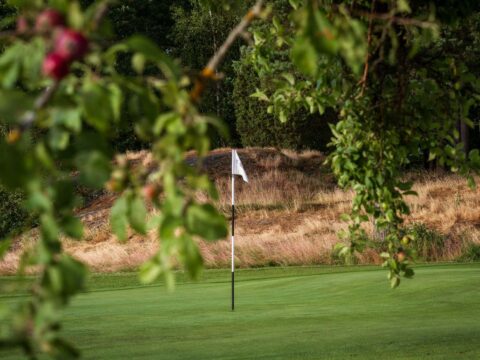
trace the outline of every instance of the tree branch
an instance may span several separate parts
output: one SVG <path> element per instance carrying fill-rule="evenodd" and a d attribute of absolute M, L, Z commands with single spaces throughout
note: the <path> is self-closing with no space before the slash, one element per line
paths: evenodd
<path fill-rule="evenodd" d="M 110 1 L 105 1 L 99 5 L 94 16 L 92 26 L 94 31 L 98 30 L 103 19 L 106 15 L 109 9 Z"/>
<path fill-rule="evenodd" d="M 36 100 L 34 104 L 34 108 L 30 111 L 26 112 L 19 121 L 19 125 L 11 130 L 7 136 L 7 141 L 10 143 L 14 143 L 19 140 L 23 132 L 27 131 L 33 126 L 36 119 L 36 113 L 48 104 L 54 95 L 59 86 L 59 81 L 55 81 L 53 84 L 45 89 Z M 93 20 L 92 27 L 94 31 L 97 30 L 101 22 L 108 12 L 110 1 L 105 1 L 98 6 L 98 7 Z"/>
<path fill-rule="evenodd" d="M 370 49 L 372 41 L 373 23 L 373 17 L 370 17 L 367 38 L 367 50 L 364 68 L 364 72 L 362 78 L 359 83 L 362 87 L 361 91 L 360 96 L 363 96 L 367 85 L 369 68 L 370 56 Z M 375 10 L 376 0 L 372 0 L 371 10 L 371 14 L 373 14 Z"/>
<path fill-rule="evenodd" d="M 215 54 L 211 58 L 196 80 L 194 87 L 190 94 L 191 99 L 194 101 L 198 101 L 205 89 L 206 83 L 208 80 L 215 79 L 215 72 L 218 67 L 225 57 L 228 51 L 234 43 L 237 38 L 242 37 L 245 31 L 254 19 L 260 15 L 263 6 L 264 0 L 258 0 L 255 4 L 248 12 L 234 29 L 230 33 L 225 41 Z"/>
<path fill-rule="evenodd" d="M 414 26 L 422 28 L 433 28 L 437 26 L 436 22 L 419 20 L 418 19 L 401 17 L 394 16 L 390 13 L 370 13 L 362 11 L 354 11 L 354 14 L 368 18 L 368 19 L 387 20 L 395 24 L 406 26 Z"/>

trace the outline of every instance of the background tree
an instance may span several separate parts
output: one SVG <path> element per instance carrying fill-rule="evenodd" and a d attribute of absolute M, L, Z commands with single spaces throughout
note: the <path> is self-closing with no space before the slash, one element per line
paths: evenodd
<path fill-rule="evenodd" d="M 174 44 L 173 54 L 179 58 L 184 66 L 192 73 L 198 73 L 211 56 L 216 52 L 223 41 L 245 13 L 248 7 L 248 2 L 232 7 L 227 10 L 215 6 L 202 4 L 197 1 L 191 1 L 190 7 L 182 7 L 176 4 L 173 8 L 174 25 L 170 37 Z M 233 64 L 240 56 L 240 48 L 242 44 L 241 39 L 233 44 L 221 67 L 217 71 L 217 76 L 221 77 L 221 81 L 217 81 L 210 83 L 200 107 L 203 112 L 211 114 L 224 120 L 228 126 L 231 135 L 230 142 L 217 136 L 214 137 L 216 146 L 239 145 L 239 140 L 235 126 L 236 120 L 233 99 L 233 90 L 235 75 Z"/>

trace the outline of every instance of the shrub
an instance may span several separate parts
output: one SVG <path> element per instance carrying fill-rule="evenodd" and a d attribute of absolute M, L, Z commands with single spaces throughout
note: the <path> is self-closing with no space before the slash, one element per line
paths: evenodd
<path fill-rule="evenodd" d="M 480 261 L 480 244 L 469 243 L 468 245 L 463 248 L 462 254 L 457 260 L 457 261 L 464 262 L 473 262 Z"/>
<path fill-rule="evenodd" d="M 28 217 L 26 211 L 22 208 L 23 196 L 20 192 L 12 192 L 0 187 L 0 239 L 17 232 L 26 224 Z"/>
<path fill-rule="evenodd" d="M 0 185 L 0 239 L 1 239 L 18 230 L 26 223 L 27 215 L 22 206 L 23 197 L 21 193 L 7 190 Z M 8 130 L 8 129 L 0 123 L 0 137 L 5 136 Z"/>
<path fill-rule="evenodd" d="M 426 261 L 434 261 L 438 260 L 442 257 L 447 240 L 446 236 L 432 229 L 429 229 L 425 224 L 419 223 L 415 223 L 406 229 L 406 233 L 410 234 L 414 239 L 411 246 L 417 253 L 418 257 Z"/>

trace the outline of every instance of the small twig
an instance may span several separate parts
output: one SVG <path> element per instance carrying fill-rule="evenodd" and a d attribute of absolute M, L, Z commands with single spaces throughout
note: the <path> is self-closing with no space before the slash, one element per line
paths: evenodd
<path fill-rule="evenodd" d="M 18 141 L 23 133 L 28 130 L 32 127 L 35 121 L 37 116 L 37 112 L 45 107 L 51 99 L 55 93 L 60 83 L 56 82 L 54 84 L 46 88 L 35 101 L 34 106 L 32 110 L 25 113 L 20 120 L 19 125 L 11 130 L 8 134 L 7 139 L 8 143 L 14 143 Z"/>
<path fill-rule="evenodd" d="M 94 17 L 92 27 L 94 31 L 98 29 L 103 19 L 106 15 L 109 9 L 109 1 L 105 1 L 99 5 Z"/>
<path fill-rule="evenodd" d="M 362 87 L 360 94 L 360 97 L 364 95 L 367 84 L 368 78 L 369 67 L 370 55 L 370 49 L 372 41 L 373 23 L 373 19 L 374 18 L 370 17 L 367 38 L 367 50 L 365 62 L 364 70 L 362 78 L 359 83 Z M 371 9 L 371 14 L 373 14 L 375 9 L 376 1 L 377 0 L 373 0 L 372 2 Z"/>
<path fill-rule="evenodd" d="M 27 113 L 20 121 L 20 125 L 23 131 L 26 130 L 32 126 L 35 119 L 35 113 L 45 107 L 53 96 L 59 85 L 56 81 L 54 84 L 46 88 L 42 93 L 36 100 L 35 102 L 33 111 Z"/>
<path fill-rule="evenodd" d="M 194 101 L 198 101 L 205 89 L 206 83 L 207 81 L 215 78 L 215 72 L 225 57 L 228 51 L 234 43 L 237 38 L 242 36 L 242 35 L 254 19 L 260 15 L 263 5 L 264 0 L 257 0 L 256 4 L 253 6 L 240 22 L 230 33 L 225 41 L 222 45 L 209 61 L 196 80 L 194 87 L 190 94 L 191 99 Z"/>
<path fill-rule="evenodd" d="M 392 14 L 388 13 L 369 13 L 362 11 L 355 11 L 354 13 L 359 16 L 363 16 L 369 19 L 386 20 L 390 21 L 395 24 L 407 26 L 414 26 L 422 28 L 432 28 L 438 25 L 435 22 L 419 20 L 417 19 L 401 17 L 392 16 Z"/>
<path fill-rule="evenodd" d="M 376 48 L 376 49 L 372 52 L 375 53 L 379 50 L 379 55 L 377 59 L 375 61 L 370 67 L 372 69 L 376 68 L 378 64 L 382 62 L 384 59 L 384 47 L 381 46 L 385 43 L 388 32 L 388 30 L 392 25 L 394 20 L 390 19 L 387 24 L 387 25 L 384 26 L 380 39 Z"/>
<path fill-rule="evenodd" d="M 15 31 L 1 31 L 0 34 L 0 39 L 9 38 L 15 37 L 17 34 L 17 32 Z"/>
<path fill-rule="evenodd" d="M 386 20 L 392 23 L 400 25 L 409 26 L 409 25 L 416 26 L 422 28 L 434 28 L 439 24 L 435 23 L 437 22 L 420 20 L 412 18 L 395 16 L 395 9 L 389 12 L 379 13 L 372 12 L 359 9 L 353 6 L 354 2 L 353 1 L 348 11 L 348 13 L 352 16 L 366 17 L 368 19 Z M 330 8 L 337 10 L 345 8 L 340 5 L 332 4 Z"/>

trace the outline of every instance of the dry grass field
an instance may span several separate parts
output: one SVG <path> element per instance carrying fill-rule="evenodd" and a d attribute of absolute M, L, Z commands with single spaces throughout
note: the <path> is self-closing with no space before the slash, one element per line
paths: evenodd
<path fill-rule="evenodd" d="M 321 153 L 313 151 L 297 152 L 252 148 L 238 151 L 250 178 L 250 183 L 237 182 L 236 262 L 238 267 L 251 267 L 281 265 L 333 264 L 337 261 L 332 255 L 332 248 L 338 241 L 337 232 L 346 226 L 339 218 L 342 213 L 348 212 L 352 194 L 337 188 L 333 177 L 323 163 L 325 159 Z M 440 173 L 432 174 L 415 173 L 406 175 L 417 180 L 416 190 L 420 196 L 409 198 L 413 214 L 406 220 L 406 227 L 424 223 L 428 236 L 434 236 L 443 245 L 427 249 L 428 259 L 434 261 L 453 261 L 458 259 L 470 244 L 480 244 L 480 191 L 469 189 L 464 179 L 453 175 Z M 89 265 L 93 271 L 110 272 L 133 269 L 152 255 L 159 246 L 153 232 L 144 238 L 133 234 L 126 243 L 119 243 L 111 233 L 108 222 L 109 209 L 115 198 L 110 194 L 103 194 L 77 213 L 84 222 L 86 230 L 85 240 L 80 242 L 66 241 L 66 250 Z M 205 169 L 216 183 L 220 193 L 219 205 L 228 218 L 230 206 L 230 149 L 221 149 L 212 152 L 205 162 Z M 228 267 L 230 259 L 230 242 L 226 239 L 215 243 L 199 242 L 207 268 L 219 268 Z M 13 249 L 0 264 L 0 273 L 7 274 L 15 272 L 19 257 L 35 240 L 35 229 L 29 235 L 17 240 Z M 358 257 L 358 263 L 376 263 L 380 261 L 375 251 L 368 251 Z M 147 152 L 129 154 L 130 160 L 148 163 L 149 159 Z M 195 161 L 192 155 L 188 160 Z"/>

